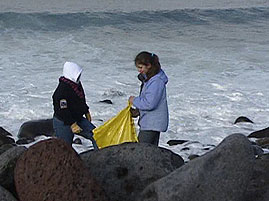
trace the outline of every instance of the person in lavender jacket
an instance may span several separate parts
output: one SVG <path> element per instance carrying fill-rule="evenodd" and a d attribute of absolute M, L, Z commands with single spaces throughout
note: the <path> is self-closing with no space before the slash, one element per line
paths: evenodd
<path fill-rule="evenodd" d="M 140 128 L 138 138 L 139 142 L 150 143 L 158 146 L 160 136 L 160 132 L 164 132 L 167 130 L 169 121 L 168 106 L 167 102 L 166 85 L 168 81 L 168 78 L 165 73 L 161 68 L 158 56 L 155 54 L 144 51 L 139 53 L 136 57 L 134 61 L 139 73 L 140 73 L 144 76 L 143 87 L 139 96 L 138 97 L 132 96 L 128 97 L 131 104 L 138 109 L 140 114 L 138 124 Z"/>

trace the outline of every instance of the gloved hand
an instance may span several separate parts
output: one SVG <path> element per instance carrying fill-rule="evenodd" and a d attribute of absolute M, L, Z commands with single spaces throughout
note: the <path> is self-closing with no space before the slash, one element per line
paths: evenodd
<path fill-rule="evenodd" d="M 90 112 L 89 112 L 85 114 L 86 117 L 89 122 L 91 122 L 91 117 Z"/>
<path fill-rule="evenodd" d="M 82 130 L 78 125 L 76 122 L 71 125 L 71 129 L 73 133 L 80 133 Z"/>

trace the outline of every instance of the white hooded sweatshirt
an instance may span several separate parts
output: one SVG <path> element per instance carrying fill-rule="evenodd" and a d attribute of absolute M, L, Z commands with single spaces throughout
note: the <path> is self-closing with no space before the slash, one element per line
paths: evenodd
<path fill-rule="evenodd" d="M 65 62 L 63 69 L 63 76 L 68 79 L 74 82 L 79 83 L 79 79 L 78 79 L 82 72 L 82 68 L 75 63 L 71 62 Z"/>

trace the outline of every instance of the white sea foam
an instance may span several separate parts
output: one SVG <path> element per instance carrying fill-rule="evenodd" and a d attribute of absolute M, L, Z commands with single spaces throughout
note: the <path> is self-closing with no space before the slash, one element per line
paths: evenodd
<path fill-rule="evenodd" d="M 24 121 L 52 117 L 53 112 L 51 96 L 58 83 L 58 79 L 62 72 L 63 63 L 68 60 L 79 63 L 84 69 L 81 79 L 83 84 L 94 123 L 98 126 L 115 115 L 127 105 L 128 96 L 139 94 L 140 82 L 137 78 L 137 71 L 133 62 L 135 55 L 142 50 L 152 51 L 159 56 L 162 66 L 169 78 L 167 87 L 170 116 L 169 130 L 161 135 L 160 145 L 168 148 L 178 153 L 182 153 L 183 144 L 172 147 L 166 144 L 169 139 L 183 139 L 201 142 L 191 147 L 189 153 L 202 153 L 201 149 L 204 144 L 218 144 L 223 138 L 232 133 L 239 132 L 246 135 L 253 131 L 268 127 L 269 117 L 269 98 L 268 69 L 269 65 L 268 46 L 269 31 L 268 20 L 262 17 L 257 20 L 255 10 L 250 12 L 241 9 L 239 13 L 246 13 L 237 23 L 238 15 L 231 15 L 238 10 L 219 10 L 199 11 L 178 10 L 167 12 L 116 13 L 85 13 L 86 10 L 72 17 L 67 12 L 73 9 L 71 0 L 65 9 L 65 14 L 57 16 L 45 14 L 21 15 L 27 19 L 32 18 L 31 23 L 22 21 L 26 27 L 17 24 L 18 17 L 15 13 L 15 22 L 8 18 L 12 22 L 0 20 L 0 26 L 6 26 L 0 33 L 0 78 L 1 82 L 0 99 L 0 111 L 1 125 L 16 136 L 20 126 Z M 46 7 L 38 8 L 37 4 L 30 9 L 23 4 L 11 8 L 12 0 L 5 7 L 17 12 L 28 10 L 43 11 Z M 238 116 L 247 116 L 256 123 L 245 126 L 232 124 Z M 79 151 L 90 148 L 90 142 L 84 140 L 82 145 L 75 145 Z M 112 105 L 98 102 L 105 99 L 111 99 Z M 219 1 L 211 1 L 212 7 L 224 3 Z M 58 27 L 53 24 L 51 20 L 45 21 L 46 17 L 55 20 Z M 171 1 L 170 7 L 174 6 L 178 1 Z M 256 1 L 257 5 L 261 5 L 262 1 Z M 242 23 L 247 16 L 249 21 Z M 79 12 L 82 8 L 73 8 Z M 77 18 L 82 20 L 72 22 Z M 79 27 L 76 23 L 83 23 Z M 72 26 L 67 22 L 71 21 Z"/>

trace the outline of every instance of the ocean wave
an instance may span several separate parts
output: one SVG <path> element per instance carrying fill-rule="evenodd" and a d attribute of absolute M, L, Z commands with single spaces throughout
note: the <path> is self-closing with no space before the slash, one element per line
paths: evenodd
<path fill-rule="evenodd" d="M 22 13 L 6 12 L 0 13 L 0 29 L 22 29 L 55 31 L 70 30 L 88 27 L 100 27 L 107 26 L 134 25 L 146 23 L 163 23 L 180 24 L 199 25 L 215 23 L 247 24 L 248 23 L 266 21 L 269 19 L 269 8 L 265 7 L 259 8 L 249 8 L 227 9 L 187 9 L 168 11 L 152 11 L 130 12 L 131 13 L 123 12 L 95 12 L 73 13 L 58 14 L 44 13 Z"/>

